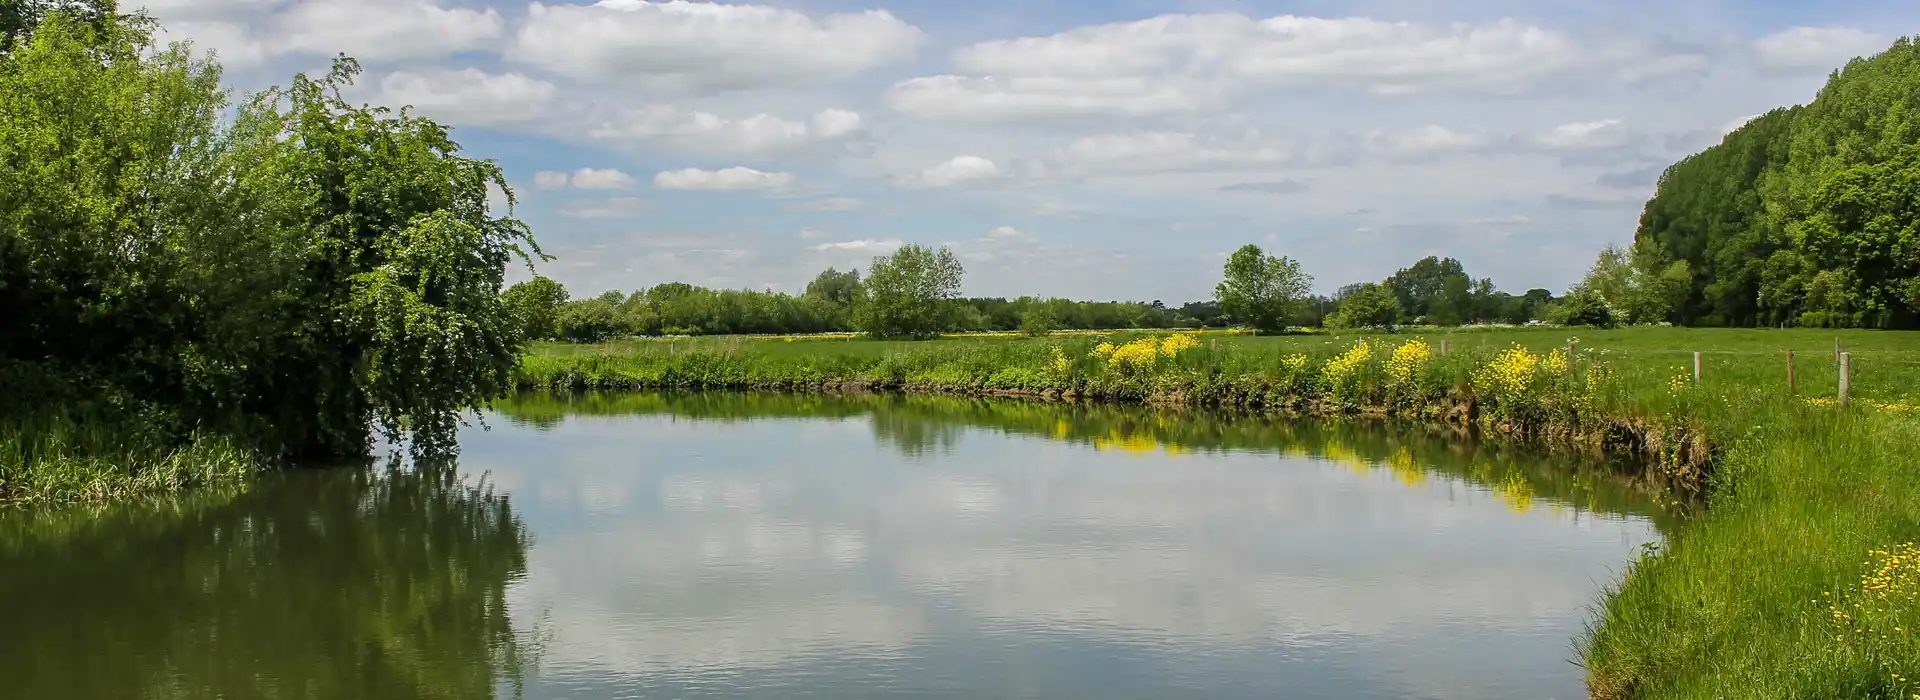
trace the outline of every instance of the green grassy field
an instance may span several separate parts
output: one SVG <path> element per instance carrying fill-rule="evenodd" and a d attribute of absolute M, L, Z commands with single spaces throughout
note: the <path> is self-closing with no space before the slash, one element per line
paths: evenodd
<path fill-rule="evenodd" d="M 526 357 L 518 381 L 524 388 L 871 389 L 958 393 L 1013 393 L 1330 414 L 1390 414 L 1441 421 L 1581 448 L 1639 454 L 1649 483 L 1663 484 L 1674 498 L 1704 499 L 1705 511 L 1676 529 L 1662 549 L 1638 561 L 1599 605 L 1596 626 L 1579 643 L 1594 698 L 1920 698 L 1920 518 L 1920 332 L 1639 328 L 1612 330 L 1531 328 L 1470 330 L 1410 329 L 1394 335 L 1312 334 L 1272 337 L 1204 333 L 1170 347 L 1165 331 L 1035 338 L 957 337 L 918 343 L 885 343 L 846 338 L 636 339 L 591 346 L 540 345 Z M 1838 407 L 1836 342 L 1851 358 L 1850 405 Z M 1701 381 L 1692 382 L 1695 352 L 1700 353 Z M 1789 388 L 1789 350 L 1797 385 Z"/>

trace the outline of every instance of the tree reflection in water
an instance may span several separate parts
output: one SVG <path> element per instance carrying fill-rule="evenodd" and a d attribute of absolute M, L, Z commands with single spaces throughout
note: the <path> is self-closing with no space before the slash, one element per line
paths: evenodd
<path fill-rule="evenodd" d="M 502 690 L 517 695 L 535 647 L 510 627 L 505 595 L 509 582 L 525 574 L 529 537 L 505 496 L 445 467 L 340 468 L 292 473 L 238 495 L 207 494 L 176 504 L 122 507 L 106 513 L 11 514 L 0 520 L 0 605 L 9 608 L 0 642 L 0 696 L 26 698 L 487 698 Z"/>

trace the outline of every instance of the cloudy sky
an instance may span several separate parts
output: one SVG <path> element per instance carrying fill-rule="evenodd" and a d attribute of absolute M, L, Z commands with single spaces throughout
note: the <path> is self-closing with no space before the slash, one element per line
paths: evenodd
<path fill-rule="evenodd" d="M 1302 260 L 1322 291 L 1383 276 L 1426 254 L 1450 254 L 1506 289 L 1565 288 L 1607 242 L 1626 242 L 1660 168 L 1761 111 L 1809 99 L 1830 69 L 1920 28 L 1920 5 L 1894 0 L 1802 4 L 1780 0 L 1352 0 L 1107 0 L 763 0 L 771 4 L 625 0 L 526 2 L 507 0 L 145 0 L 172 37 L 218 51 L 236 88 L 258 88 L 323 66 L 338 51 L 360 58 L 367 69 L 355 98 L 417 109 L 452 125 L 471 154 L 501 161 L 520 196 L 518 211 L 557 260 L 542 269 L 581 295 L 672 281 L 796 291 L 821 268 L 858 266 L 904 242 L 951 245 L 968 265 L 967 294 L 1183 300 L 1207 297 L 1226 253 L 1249 241 Z"/>

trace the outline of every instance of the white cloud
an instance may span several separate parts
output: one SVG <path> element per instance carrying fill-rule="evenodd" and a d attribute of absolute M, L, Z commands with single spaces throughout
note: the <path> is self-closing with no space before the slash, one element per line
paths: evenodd
<path fill-rule="evenodd" d="M 1006 240 L 1027 238 L 1029 234 L 1021 230 L 1011 226 L 1002 225 L 989 230 L 984 237 L 985 240 Z"/>
<path fill-rule="evenodd" d="M 551 109 L 558 89 L 553 84 L 515 73 L 491 74 L 472 67 L 459 70 L 432 70 L 424 72 L 397 71 L 384 77 L 379 84 L 379 101 L 390 106 L 412 105 L 425 115 L 458 125 L 501 125 L 527 123 L 540 119 Z"/>
<path fill-rule="evenodd" d="M 736 166 L 712 171 L 696 168 L 659 172 L 654 179 L 655 186 L 665 189 L 686 190 L 783 190 L 793 182 L 793 176 L 788 172 L 764 172 L 745 167 Z"/>
<path fill-rule="evenodd" d="M 1262 90 L 1307 87 L 1355 87 L 1381 94 L 1449 91 L 1454 92 L 1517 93 L 1567 73 L 1595 73 L 1632 80 L 1704 67 L 1704 57 L 1671 54 L 1632 44 L 1585 45 L 1564 34 L 1507 19 L 1479 24 L 1428 25 L 1361 18 L 1329 19 L 1281 15 L 1260 21 L 1238 13 L 1164 15 L 1137 21 L 1087 26 L 1047 36 L 988 41 L 961 48 L 952 57 L 957 74 L 913 78 L 896 84 L 886 98 L 892 108 L 921 117 L 999 119 L 1057 115 L 1150 115 L 1213 109 L 1230 98 Z"/>
<path fill-rule="evenodd" d="M 363 60 L 390 60 L 431 57 L 488 47 L 504 34 L 505 22 L 496 11 L 442 7 L 428 0 L 330 0 L 325 2 L 309 1 L 295 3 L 275 16 L 270 43 L 278 53 L 300 52 L 329 55 L 343 52 Z"/>
<path fill-rule="evenodd" d="M 149 14 L 170 24 L 178 20 L 232 19 L 259 13 L 284 5 L 288 0 L 137 0 L 120 4 L 123 11 L 145 10 Z"/>
<path fill-rule="evenodd" d="M 1634 141 L 1634 133 L 1619 119 L 1607 119 L 1598 121 L 1562 124 L 1536 136 L 1534 140 L 1537 145 L 1552 150 L 1583 150 L 1621 148 L 1631 145 Z"/>
<path fill-rule="evenodd" d="M 1824 71 L 1838 69 L 1853 57 L 1874 54 L 1884 50 L 1890 45 L 1890 40 L 1879 35 L 1856 29 L 1839 27 L 1796 27 L 1761 37 L 1753 42 L 1753 49 L 1758 60 L 1763 66 L 1779 69 L 1812 69 Z"/>
<path fill-rule="evenodd" d="M 701 92 L 819 82 L 848 77 L 889 62 L 909 57 L 924 40 L 923 33 L 883 10 L 827 15 L 817 19 L 795 10 L 765 6 L 682 1 L 604 0 L 591 6 L 533 3 L 506 56 L 512 59 L 580 79 L 632 83 L 655 88 Z"/>
<path fill-rule="evenodd" d="M 1217 136 L 1178 132 L 1143 132 L 1104 134 L 1081 138 L 1053 151 L 1034 167 L 1041 175 L 1051 178 L 1089 178 L 1107 176 L 1257 169 L 1290 166 L 1322 165 L 1341 161 L 1349 156 L 1343 147 L 1330 142 L 1318 143 L 1287 136 L 1271 136 L 1254 131 L 1232 136 Z"/>
<path fill-rule="evenodd" d="M 1366 147 L 1373 153 L 1391 158 L 1421 158 L 1449 152 L 1468 152 L 1490 147 L 1498 142 L 1494 137 L 1481 133 L 1460 131 L 1436 125 L 1430 125 L 1416 129 L 1401 131 L 1373 131 L 1365 137 Z"/>
<path fill-rule="evenodd" d="M 802 239 L 818 239 L 827 236 L 826 232 L 817 228 L 809 227 L 803 227 L 799 234 Z"/>
<path fill-rule="evenodd" d="M 978 76 L 937 75 L 910 79 L 896 84 L 884 97 L 890 108 L 919 117 L 974 120 L 1009 119 L 1034 116 L 1093 115 L 1145 116 L 1201 110 L 1221 106 L 1223 96 L 1200 85 L 1171 80 L 1156 81 L 1134 77 L 1078 79 L 1058 76 Z"/>
<path fill-rule="evenodd" d="M 615 197 L 610 199 L 595 201 L 581 201 L 569 203 L 559 211 L 562 216 L 570 218 L 596 219 L 609 218 L 625 218 L 645 212 L 651 208 L 651 203 L 643 199 L 632 197 Z"/>
<path fill-rule="evenodd" d="M 571 175 L 571 185 L 577 189 L 624 189 L 634 186 L 636 182 L 632 177 L 616 169 L 606 169 L 582 168 Z"/>
<path fill-rule="evenodd" d="M 790 212 L 845 212 L 858 210 L 864 208 L 865 204 L 861 199 L 847 197 L 835 197 L 831 198 L 787 205 L 784 209 Z"/>
<path fill-rule="evenodd" d="M 1467 223 L 1471 225 L 1495 227 L 1504 226 L 1520 226 L 1532 223 L 1533 219 L 1523 215 L 1510 215 L 1508 216 L 1486 217 L 1471 219 Z"/>
<path fill-rule="evenodd" d="M 570 187 L 585 190 L 613 190 L 630 188 L 637 184 L 636 180 L 627 174 L 616 169 L 597 169 L 588 167 L 577 170 L 570 174 L 557 171 L 541 171 L 535 174 L 535 188 L 542 190 L 556 190 Z"/>
<path fill-rule="evenodd" d="M 867 239 L 838 242 L 831 242 L 817 245 L 813 248 L 818 251 L 865 251 L 882 252 L 895 250 L 902 246 L 903 242 L 898 238 L 881 240 Z"/>
<path fill-rule="evenodd" d="M 805 121 L 794 121 L 764 113 L 742 118 L 729 118 L 711 113 L 668 106 L 652 106 L 604 117 L 586 132 L 594 139 L 638 142 L 648 145 L 704 152 L 744 155 L 776 153 L 822 144 L 842 142 L 859 134 L 865 127 L 858 113 L 836 109 L 823 110 Z"/>
<path fill-rule="evenodd" d="M 185 20 L 165 22 L 156 34 L 156 39 L 162 42 L 189 41 L 197 51 L 214 53 L 225 67 L 251 67 L 266 60 L 272 52 L 245 26 L 236 22 Z"/>
<path fill-rule="evenodd" d="M 993 161 L 982 157 L 970 155 L 960 155 L 918 173 L 903 183 L 912 186 L 939 188 L 981 183 L 998 179 L 1001 175 L 1000 170 Z"/>

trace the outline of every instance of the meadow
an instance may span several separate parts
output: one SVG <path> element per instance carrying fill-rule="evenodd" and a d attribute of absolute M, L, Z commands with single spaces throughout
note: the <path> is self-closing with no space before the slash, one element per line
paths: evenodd
<path fill-rule="evenodd" d="M 1068 333 L 1039 338 L 998 335 L 953 336 L 917 343 L 876 342 L 841 336 L 630 339 L 594 345 L 538 345 L 525 357 L 515 382 L 524 389 L 717 389 L 905 391 L 1133 402 L 1333 416 L 1395 416 L 1560 448 L 1634 457 L 1633 477 L 1694 515 L 1632 566 L 1598 606 L 1596 624 L 1577 644 L 1594 698 L 1850 697 L 1920 699 L 1920 470 L 1920 333 L 1647 327 L 1605 330 L 1539 328 L 1405 329 L 1395 334 L 1313 333 L 1278 336 L 1181 332 Z M 1850 357 L 1849 403 L 1839 406 L 1837 350 Z"/>

